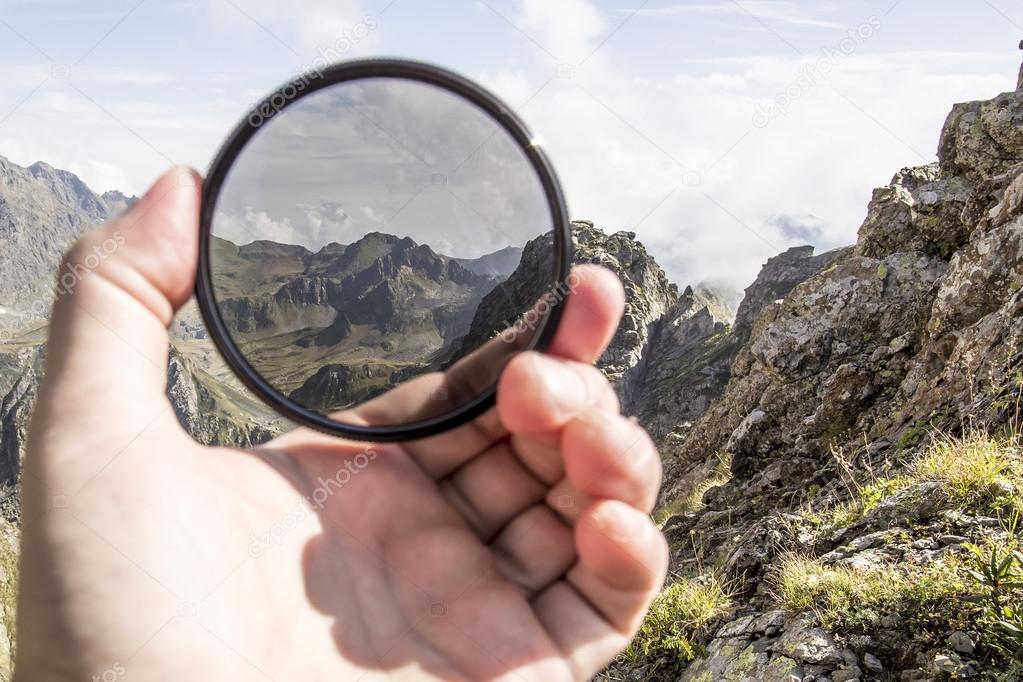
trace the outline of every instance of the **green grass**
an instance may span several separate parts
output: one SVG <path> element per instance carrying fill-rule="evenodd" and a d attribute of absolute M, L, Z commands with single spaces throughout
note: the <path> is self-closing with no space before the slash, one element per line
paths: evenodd
<path fill-rule="evenodd" d="M 898 492 L 907 486 L 906 479 L 903 477 L 881 478 L 871 483 L 857 488 L 853 500 L 832 506 L 820 511 L 806 511 L 803 516 L 824 535 L 835 530 L 847 527 L 863 518 L 888 497 Z"/>
<path fill-rule="evenodd" d="M 633 665 L 641 661 L 657 661 L 660 668 L 667 666 L 679 668 L 695 659 L 701 653 L 697 641 L 709 622 L 726 611 L 731 603 L 731 589 L 718 576 L 710 575 L 688 579 L 678 579 L 664 590 L 655 598 L 637 635 L 621 655 L 620 661 L 628 665 Z"/>
<path fill-rule="evenodd" d="M 826 627 L 837 627 L 872 621 L 887 611 L 899 610 L 912 614 L 922 614 L 930 605 L 950 603 L 946 600 L 965 599 L 969 593 L 969 586 L 960 573 L 960 560 L 952 558 L 922 566 L 907 564 L 880 564 L 866 570 L 842 565 L 826 566 L 817 558 L 791 553 L 781 556 L 770 576 L 771 589 L 777 603 L 791 612 L 812 611 Z"/>
<path fill-rule="evenodd" d="M 1018 436 L 994 436 L 979 432 L 972 432 L 959 437 L 938 433 L 933 435 L 930 445 L 907 463 L 902 474 L 878 478 L 866 484 L 854 483 L 852 500 L 819 510 L 804 512 L 803 517 L 823 535 L 848 527 L 863 518 L 887 498 L 921 483 L 938 483 L 949 508 L 964 508 L 983 513 L 996 513 L 1010 504 L 1020 508 L 1023 501 L 1003 499 L 997 491 L 999 483 L 1006 483 L 1018 491 L 1023 491 L 1023 459 Z"/>
<path fill-rule="evenodd" d="M 963 504 L 971 504 L 990 496 L 993 485 L 1002 481 L 1010 483 L 1023 481 L 1023 463 L 1016 437 L 1000 438 L 981 433 L 976 433 L 963 437 L 938 435 L 927 450 L 910 464 L 908 471 L 910 482 L 915 483 L 930 481 L 941 483 L 944 490 L 951 500 Z"/>
<path fill-rule="evenodd" d="M 822 537 L 858 522 L 886 500 L 923 483 L 937 483 L 942 509 L 1001 517 L 1008 539 L 979 539 L 980 545 L 965 544 L 966 552 L 952 552 L 928 563 L 881 561 L 866 569 L 845 565 L 826 565 L 817 557 L 793 553 L 781 555 L 769 575 L 770 590 L 777 605 L 794 613 L 812 611 L 826 629 L 848 635 L 858 633 L 877 637 L 886 630 L 881 624 L 886 614 L 899 613 L 904 631 L 911 634 L 915 650 L 945 650 L 948 633 L 957 630 L 981 633 L 975 658 L 984 670 L 1002 670 L 1013 664 L 1013 658 L 997 647 L 997 639 L 978 600 L 978 586 L 968 571 L 977 556 L 989 556 L 993 550 L 1000 556 L 1019 547 L 1023 484 L 1023 460 L 1018 433 L 999 437 L 972 430 L 959 437 L 938 433 L 932 436 L 930 444 L 904 464 L 900 473 L 851 486 L 852 500 L 820 510 L 803 512 L 803 517 Z M 896 658 L 904 652 L 893 650 L 887 654 Z"/>

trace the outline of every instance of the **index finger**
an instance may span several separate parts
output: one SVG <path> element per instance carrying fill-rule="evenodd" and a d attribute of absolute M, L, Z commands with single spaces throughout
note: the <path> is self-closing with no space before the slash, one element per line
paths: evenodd
<path fill-rule="evenodd" d="M 547 352 L 551 355 L 592 364 L 598 360 L 613 338 L 624 312 L 625 294 L 621 281 L 608 269 L 597 265 L 587 264 L 574 267 L 569 279 L 570 291 L 558 330 Z"/>

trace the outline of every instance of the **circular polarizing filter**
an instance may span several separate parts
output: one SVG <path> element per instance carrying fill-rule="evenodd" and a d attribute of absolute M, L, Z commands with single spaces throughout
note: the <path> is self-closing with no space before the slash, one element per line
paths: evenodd
<path fill-rule="evenodd" d="M 553 335 L 568 286 L 571 241 L 565 203 L 552 168 L 524 125 L 499 99 L 462 77 L 430 65 L 396 60 L 368 60 L 337 65 L 293 80 L 262 101 L 233 133 L 214 162 L 204 185 L 197 298 L 210 335 L 229 366 L 251 390 L 288 419 L 326 432 L 362 440 L 389 441 L 426 437 L 464 423 L 493 405 L 498 377 L 510 359 L 524 350 L 545 348 Z"/>

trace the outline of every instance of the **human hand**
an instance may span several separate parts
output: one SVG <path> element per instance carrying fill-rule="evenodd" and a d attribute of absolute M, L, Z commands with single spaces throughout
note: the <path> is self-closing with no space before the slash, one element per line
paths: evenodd
<path fill-rule="evenodd" d="M 667 546 L 649 518 L 660 480 L 660 459 L 645 431 L 620 415 L 616 397 L 593 363 L 610 339 L 624 307 L 620 283 L 607 271 L 588 267 L 569 299 L 550 354 L 523 353 L 505 369 L 494 409 L 458 429 L 416 442 L 367 446 L 299 429 L 261 448 L 242 450 L 199 446 L 181 428 L 165 395 L 168 324 L 192 293 L 196 264 L 200 178 L 190 171 L 175 170 L 166 175 L 125 214 L 82 238 L 67 263 L 81 263 L 108 239 L 123 242 L 56 302 L 51 326 L 47 371 L 34 415 L 23 477 L 23 546 L 15 680 L 26 680 L 354 680 L 358 679 L 585 680 L 599 670 L 629 641 L 666 572 Z"/>

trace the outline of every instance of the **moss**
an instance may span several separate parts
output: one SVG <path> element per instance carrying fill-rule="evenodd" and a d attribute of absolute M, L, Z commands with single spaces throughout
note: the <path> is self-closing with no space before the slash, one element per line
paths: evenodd
<path fill-rule="evenodd" d="M 689 513 L 699 510 L 703 505 L 702 499 L 705 493 L 712 488 L 722 485 L 731 480 L 731 454 L 719 452 L 717 462 L 709 476 L 684 493 L 677 496 L 664 505 L 654 511 L 654 520 L 658 525 L 662 525 L 673 516 Z"/>
<path fill-rule="evenodd" d="M 886 264 L 882 264 L 877 267 L 876 273 L 876 278 L 879 280 L 884 281 L 887 277 L 889 273 L 889 269 Z"/>
<path fill-rule="evenodd" d="M 767 679 L 786 679 L 799 678 L 795 671 L 799 666 L 796 661 L 785 656 L 774 656 L 765 669 Z"/>
<path fill-rule="evenodd" d="M 848 414 L 841 414 L 832 421 L 824 425 L 820 437 L 825 444 L 830 448 L 834 447 L 846 440 L 853 431 L 855 427 L 855 422 L 852 416 Z"/>
<path fill-rule="evenodd" d="M 933 412 L 930 416 L 924 419 L 920 419 L 911 427 L 904 432 L 900 437 L 896 445 L 896 452 L 904 452 L 913 448 L 920 444 L 926 436 L 933 432 L 936 427 L 942 420 L 942 416 L 939 413 Z"/>
<path fill-rule="evenodd" d="M 756 652 L 752 646 L 747 646 L 738 654 L 733 663 L 729 668 L 725 678 L 729 682 L 738 682 L 750 679 L 750 675 L 756 672 L 757 664 L 757 656 Z"/>

